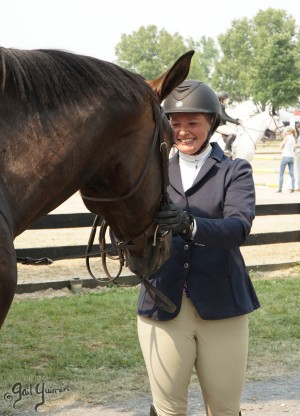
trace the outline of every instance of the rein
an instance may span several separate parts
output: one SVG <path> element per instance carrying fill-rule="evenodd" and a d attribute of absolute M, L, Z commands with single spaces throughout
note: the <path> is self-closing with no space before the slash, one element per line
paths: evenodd
<path fill-rule="evenodd" d="M 78 256 L 75 258 L 85 258 L 87 270 L 92 278 L 98 282 L 104 284 L 114 283 L 119 286 L 134 286 L 140 283 L 144 284 L 145 288 L 149 295 L 160 308 L 171 313 L 176 310 L 175 305 L 160 291 L 147 280 L 147 276 L 137 275 L 137 280 L 135 283 L 125 284 L 117 280 L 120 276 L 124 265 L 126 265 L 126 258 L 123 249 L 130 245 L 135 245 L 141 239 L 147 237 L 147 234 L 155 227 L 152 246 L 153 246 L 153 256 L 157 255 L 160 249 L 160 244 L 164 239 L 167 233 L 162 234 L 158 233 L 158 226 L 153 222 L 140 234 L 132 239 L 127 241 L 118 241 L 109 227 L 109 224 L 103 219 L 96 215 L 94 221 L 91 231 L 85 255 Z M 150 152 L 143 170 L 136 184 L 126 194 L 116 197 L 107 198 L 95 197 L 90 197 L 85 195 L 80 192 L 81 197 L 86 200 L 96 202 L 119 202 L 131 197 L 136 193 L 142 184 L 148 172 L 158 141 L 161 159 L 162 177 L 162 184 L 161 205 L 169 204 L 169 196 L 167 189 L 169 184 L 168 169 L 168 148 L 161 129 L 163 111 L 161 108 L 159 116 L 154 111 L 155 119 L 155 128 Z M 102 266 L 107 277 L 100 278 L 95 276 L 92 271 L 90 265 L 90 258 L 101 254 Z M 71 257 L 58 258 L 54 260 L 45 257 L 38 259 L 32 259 L 28 257 L 17 258 L 17 262 L 34 265 L 51 264 L 56 260 L 60 260 L 76 257 Z M 119 261 L 119 268 L 117 273 L 114 277 L 110 273 L 107 266 L 107 258 Z M 99 241 L 100 253 L 91 253 L 98 225 L 100 226 L 99 235 Z M 105 240 L 106 231 L 109 231 L 112 247 L 112 249 L 108 249 Z M 112 252 L 117 254 L 113 256 Z"/>
<path fill-rule="evenodd" d="M 118 241 L 109 227 L 109 223 L 96 214 L 87 247 L 86 254 L 86 267 L 91 277 L 95 280 L 101 283 L 113 283 L 122 287 L 122 283 L 117 280 L 121 274 L 123 268 L 126 264 L 126 259 L 124 250 L 127 246 L 136 244 L 142 238 L 144 239 L 150 231 L 155 225 L 155 230 L 152 244 L 153 248 L 153 256 L 156 256 L 160 248 L 160 244 L 164 239 L 167 233 L 158 236 L 158 228 L 160 227 L 153 222 L 139 235 L 127 241 Z M 162 177 L 162 184 L 161 205 L 168 204 L 170 199 L 167 190 L 169 184 L 168 169 L 168 148 L 161 130 L 163 110 L 161 107 L 159 116 L 154 111 L 155 119 L 155 128 L 150 152 L 143 170 L 138 180 L 131 190 L 120 196 L 108 198 L 94 197 L 90 197 L 85 195 L 80 192 L 81 197 L 87 201 L 98 202 L 117 202 L 122 201 L 131 197 L 139 190 L 147 174 L 156 149 L 158 141 L 161 159 Z M 129 285 L 134 286 L 143 282 L 146 289 L 149 294 L 159 307 L 169 312 L 175 312 L 175 305 L 160 291 L 156 288 L 146 279 L 148 276 L 137 275 L 138 281 L 134 284 Z M 103 269 L 106 275 L 104 278 L 98 278 L 93 274 L 90 264 L 91 250 L 94 242 L 96 231 L 98 226 L 100 226 L 99 235 L 99 244 Z M 111 276 L 107 266 L 107 258 L 119 261 L 119 268 L 116 276 Z M 105 237 L 107 229 L 109 230 L 111 242 L 114 250 L 117 254 L 113 256 L 109 254 L 109 250 L 107 250 Z"/>

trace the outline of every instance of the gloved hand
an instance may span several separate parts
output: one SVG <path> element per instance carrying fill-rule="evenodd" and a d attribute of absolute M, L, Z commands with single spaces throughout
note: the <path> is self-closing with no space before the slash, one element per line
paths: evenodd
<path fill-rule="evenodd" d="M 240 125 L 241 123 L 241 122 L 237 117 L 236 121 L 236 125 Z"/>
<path fill-rule="evenodd" d="M 183 239 L 187 240 L 191 240 L 194 223 L 194 217 L 186 212 L 182 210 L 173 203 L 168 204 L 160 207 L 160 209 L 156 214 L 154 218 L 154 222 L 160 226 L 160 231 L 165 232 L 171 231 L 174 233 L 178 233 Z"/>

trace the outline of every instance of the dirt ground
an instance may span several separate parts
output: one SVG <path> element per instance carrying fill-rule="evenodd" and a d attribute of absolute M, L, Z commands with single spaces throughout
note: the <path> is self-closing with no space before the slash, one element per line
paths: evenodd
<path fill-rule="evenodd" d="M 290 374 L 271 375 L 262 381 L 247 381 L 242 398 L 242 416 L 249 416 L 300 416 L 300 368 Z M 55 407 L 44 410 L 43 414 L 57 416 L 148 416 L 151 402 L 150 394 L 100 406 L 95 406 L 84 403 L 76 403 L 66 400 L 60 403 L 56 402 Z M 279 159 L 264 161 L 262 157 L 258 158 L 252 162 L 256 185 L 257 204 L 300 202 L 300 192 L 288 193 L 288 183 L 286 179 L 283 194 L 276 194 L 276 186 L 278 179 L 278 173 L 274 170 L 273 174 L 262 172 L 267 169 L 279 168 Z M 83 260 L 73 260 L 56 262 L 50 266 L 30 266 L 18 265 L 19 283 L 39 282 L 53 280 L 72 280 L 76 277 L 83 279 L 90 279 Z M 16 239 L 16 248 L 22 248 L 44 246 L 87 244 L 90 229 L 67 230 L 27 231 Z M 253 266 L 273 263 L 300 262 L 300 239 L 298 243 L 275 244 L 271 245 L 254 247 L 243 247 L 242 250 L 247 266 Z M 252 233 L 272 231 L 300 230 L 300 215 L 256 217 L 252 228 Z M 188 416 L 204 416 L 205 412 L 199 388 L 196 383 L 191 383 Z M 77 193 L 52 213 L 87 212 Z M 60 290 L 49 290 L 15 296 L 17 300 L 32 297 L 73 296 L 72 292 L 68 288 Z M 273 278 L 277 276 L 293 277 L 295 272 L 291 269 L 269 272 L 258 272 L 256 277 L 267 278 Z M 96 270 L 102 275 L 99 265 L 95 263 Z M 36 413 L 24 412 L 22 415 L 36 415 Z M 268 183 L 269 187 L 258 185 Z"/>
<path fill-rule="evenodd" d="M 241 405 L 242 416 L 300 416 L 300 371 L 289 374 L 288 377 L 270 377 L 267 381 L 247 382 L 242 396 Z M 151 403 L 151 399 L 150 395 L 143 395 L 133 399 L 125 400 L 115 403 L 110 403 L 104 406 L 94 406 L 89 404 L 66 402 L 59 404 L 52 408 L 48 408 L 43 414 L 51 416 L 148 416 Z M 205 411 L 199 388 L 194 382 L 190 387 L 189 396 L 189 404 L 187 416 L 206 416 Z M 35 416 L 37 413 L 29 412 L 23 412 L 21 416 Z"/>

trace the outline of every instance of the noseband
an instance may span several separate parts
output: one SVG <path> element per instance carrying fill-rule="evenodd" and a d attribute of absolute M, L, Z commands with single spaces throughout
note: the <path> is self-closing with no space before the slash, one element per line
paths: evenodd
<path fill-rule="evenodd" d="M 155 125 L 155 129 L 152 144 L 149 155 L 143 170 L 137 182 L 133 188 L 125 194 L 120 196 L 114 197 L 104 198 L 94 197 L 90 197 L 83 194 L 79 191 L 81 197 L 85 200 L 95 202 L 118 202 L 123 201 L 131 197 L 138 191 L 142 184 L 147 174 L 150 167 L 151 162 L 153 158 L 155 150 L 158 141 L 159 139 L 162 173 L 162 184 L 161 205 L 169 204 L 169 195 L 167 191 L 167 188 L 169 184 L 168 169 L 168 147 L 163 135 L 161 125 L 162 127 L 162 118 L 164 114 L 163 110 L 160 106 L 160 113 L 158 116 L 154 111 Z M 146 231 L 155 224 L 153 222 L 149 227 L 136 237 L 126 242 L 119 242 L 118 244 L 124 247 L 129 244 L 131 244 L 142 236 L 144 236 Z M 153 246 L 156 246 L 156 241 L 154 239 Z M 153 238 L 156 239 L 156 231 Z M 106 222 L 104 219 L 101 223 Z"/>
<path fill-rule="evenodd" d="M 94 220 L 87 248 L 86 257 L 86 263 L 87 269 L 92 278 L 101 283 L 113 283 L 122 286 L 117 280 L 121 273 L 124 265 L 126 257 L 124 253 L 124 249 L 129 246 L 137 245 L 140 240 L 147 238 L 154 226 L 155 228 L 152 245 L 154 249 L 153 256 L 155 256 L 167 233 L 161 235 L 158 231 L 158 226 L 153 222 L 142 232 L 137 236 L 132 239 L 125 241 L 118 241 L 110 229 L 108 223 L 97 215 Z M 118 202 L 123 201 L 133 196 L 140 188 L 149 170 L 151 162 L 154 156 L 157 143 L 159 143 L 160 154 L 162 173 L 162 191 L 160 200 L 160 204 L 163 205 L 170 203 L 169 195 L 167 189 L 169 184 L 168 167 L 169 156 L 168 155 L 168 147 L 164 137 L 162 126 L 164 113 L 161 107 L 159 115 L 157 110 L 153 108 L 155 128 L 150 152 L 143 170 L 135 186 L 125 194 L 116 197 L 104 198 L 86 196 L 79 191 L 81 196 L 85 200 L 95 202 Z M 147 276 L 137 275 L 137 282 L 129 285 L 133 286 L 143 282 L 148 293 L 161 308 L 169 312 L 175 312 L 175 305 L 162 293 L 151 284 L 146 278 Z M 96 277 L 91 270 L 90 263 L 91 252 L 97 228 L 100 222 L 99 242 L 102 264 L 106 277 L 102 278 Z M 119 268 L 118 273 L 112 277 L 108 270 L 106 260 L 107 257 L 113 260 L 119 260 Z M 105 235 L 108 228 L 113 249 L 107 249 L 105 239 Z M 118 253 L 115 255 L 109 254 L 113 251 Z M 158 240 L 160 244 L 157 244 Z"/>
<path fill-rule="evenodd" d="M 276 127 L 274 131 L 275 134 L 277 130 L 280 130 L 285 128 L 285 126 L 278 126 L 277 121 L 276 123 L 276 119 L 275 117 L 276 113 L 270 112 L 270 115 L 273 120 L 274 123 Z M 278 117 L 279 119 L 279 116 Z"/>

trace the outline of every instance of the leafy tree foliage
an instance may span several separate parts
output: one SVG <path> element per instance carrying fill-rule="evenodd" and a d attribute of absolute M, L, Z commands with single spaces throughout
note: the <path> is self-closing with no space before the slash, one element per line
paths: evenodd
<path fill-rule="evenodd" d="M 222 57 L 216 65 L 216 69 L 213 78 L 213 84 L 216 90 L 228 90 L 235 101 L 251 98 L 262 111 L 268 105 L 273 105 L 277 108 L 295 104 L 300 93 L 299 50 L 299 37 L 294 19 L 283 10 L 277 10 L 270 8 L 260 12 L 251 20 L 246 19 L 234 20 L 230 29 L 218 37 Z"/>
<path fill-rule="evenodd" d="M 139 30 L 129 35 L 122 34 L 120 42 L 116 45 L 115 50 L 118 65 L 140 74 L 146 79 L 153 79 L 167 70 L 181 54 L 187 51 L 183 38 L 177 32 L 172 36 L 164 29 L 158 31 L 157 26 L 151 25 L 146 27 L 142 26 Z"/>
<path fill-rule="evenodd" d="M 259 110 L 263 111 L 267 105 L 273 105 L 278 108 L 296 104 L 300 95 L 300 32 L 293 17 L 287 14 L 285 10 L 270 9 L 260 10 L 253 19 L 243 18 L 232 21 L 230 29 L 218 37 L 218 42 L 204 36 L 197 40 L 185 39 L 178 33 L 172 35 L 164 29 L 160 30 L 154 25 L 140 27 L 137 31 L 129 35 L 123 34 L 120 41 L 115 48 L 117 59 L 117 64 L 141 75 L 146 79 L 153 79 L 165 72 L 182 54 L 191 49 L 195 51 L 188 77 L 208 82 L 217 91 L 226 90 L 234 101 L 239 102 L 248 99 L 252 99 Z"/>
<path fill-rule="evenodd" d="M 117 57 L 117 64 L 132 71 L 140 74 L 147 80 L 153 79 L 165 72 L 181 55 L 191 49 L 195 50 L 195 54 L 192 61 L 189 78 L 200 79 L 207 82 L 212 72 L 214 61 L 218 52 L 213 40 L 203 37 L 198 43 L 191 39 L 185 40 L 177 33 L 171 35 L 165 29 L 159 30 L 154 24 L 146 27 L 142 26 L 135 32 L 129 35 L 122 34 L 121 41 L 115 46 L 115 53 Z"/>
<path fill-rule="evenodd" d="M 202 36 L 199 41 L 195 41 L 190 38 L 187 42 L 188 42 L 189 48 L 195 50 L 195 54 L 192 60 L 189 78 L 194 79 L 198 79 L 210 83 L 211 78 L 214 71 L 215 65 L 217 61 L 219 56 L 219 52 L 214 40 L 211 38 L 207 38 L 204 36 Z"/>

